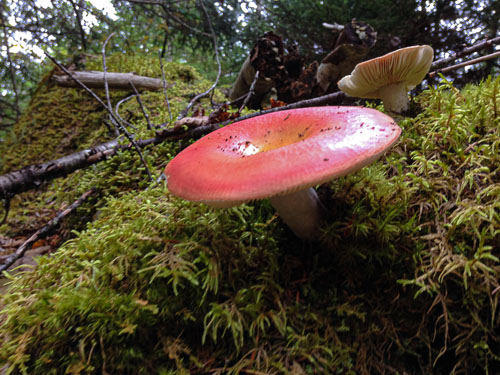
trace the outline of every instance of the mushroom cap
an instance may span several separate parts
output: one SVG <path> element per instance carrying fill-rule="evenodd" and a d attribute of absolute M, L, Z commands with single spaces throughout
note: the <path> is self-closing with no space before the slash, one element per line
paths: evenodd
<path fill-rule="evenodd" d="M 375 160 L 397 140 L 401 130 L 392 118 L 376 110 L 362 107 L 334 106 L 296 109 L 275 112 L 238 122 L 212 132 L 186 148 L 167 164 L 165 171 L 167 186 L 171 193 L 187 200 L 201 202 L 216 207 L 229 207 L 248 201 L 298 191 L 356 171 Z"/>
<path fill-rule="evenodd" d="M 338 86 L 342 91 L 351 96 L 355 97 L 376 99 L 380 97 L 380 89 L 391 84 L 401 84 L 406 86 L 406 91 L 413 89 L 417 84 L 421 82 L 429 70 L 433 59 L 433 49 L 427 45 L 413 46 L 400 49 L 377 58 L 359 63 L 349 75 L 344 77 L 338 82 Z"/>

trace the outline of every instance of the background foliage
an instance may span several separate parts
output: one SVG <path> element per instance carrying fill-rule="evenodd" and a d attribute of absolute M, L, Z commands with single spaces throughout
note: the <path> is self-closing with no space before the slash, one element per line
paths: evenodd
<path fill-rule="evenodd" d="M 103 41 L 112 32 L 117 33 L 108 47 L 109 52 L 158 54 L 161 50 L 168 59 L 181 62 L 187 61 L 208 78 L 214 78 L 216 71 L 212 46 L 207 19 L 199 0 L 111 0 L 116 14 L 109 14 L 100 9 L 104 2 L 95 2 L 100 8 L 85 0 L 20 1 L 0 0 L 1 57 L 4 63 L 0 65 L 0 130 L 12 124 L 26 105 L 41 75 L 50 65 L 40 64 L 41 49 L 49 51 L 61 60 L 69 62 L 84 54 L 100 54 Z M 439 0 L 435 1 L 409 0 L 395 2 L 384 0 L 363 1 L 331 0 L 289 0 L 285 1 L 263 0 L 252 1 L 240 0 L 206 1 L 207 12 L 216 33 L 223 66 L 222 83 L 231 83 L 257 37 L 270 29 L 283 36 L 287 46 L 298 45 L 300 51 L 309 61 L 320 60 L 331 47 L 333 38 L 330 32 L 322 26 L 323 22 L 344 24 L 354 18 L 370 23 L 378 32 L 379 40 L 371 55 L 379 55 L 400 47 L 417 44 L 430 44 L 439 56 L 451 51 L 455 51 L 480 39 L 491 38 L 498 35 L 500 7 L 499 2 L 483 0 Z M 455 84 L 476 81 L 498 69 L 498 62 L 491 60 L 461 74 Z M 482 54 L 492 52 L 485 49 Z"/>
<path fill-rule="evenodd" d="M 91 187 L 98 187 L 100 197 L 82 206 L 54 236 L 59 250 L 50 257 L 41 257 L 35 270 L 10 275 L 10 289 L 0 299 L 0 363 L 13 373 L 39 374 L 144 373 L 179 374 L 213 373 L 282 374 L 356 373 L 497 374 L 500 370 L 499 304 L 500 294 L 500 234 L 499 137 L 500 79 L 496 60 L 453 75 L 454 85 L 444 78 L 418 96 L 413 103 L 415 116 L 401 121 L 403 132 L 398 144 L 386 156 L 357 173 L 323 185 L 318 191 L 330 215 L 317 242 L 305 244 L 295 240 L 267 202 L 253 202 L 228 210 L 215 210 L 172 197 L 162 184 L 149 183 L 136 153 L 119 153 L 108 160 L 55 181 L 34 192 L 22 193 L 13 199 L 9 221 L 0 227 L 1 235 L 24 237 L 45 224 L 57 210 Z M 207 18 L 199 0 L 113 0 L 116 15 L 106 14 L 86 0 L 1 1 L 1 26 L 0 107 L 2 129 L 10 129 L 0 145 L 1 171 L 68 153 L 105 139 L 104 112 L 83 90 L 55 87 L 46 79 L 53 67 L 38 57 L 35 45 L 52 53 L 57 59 L 81 68 L 101 70 L 101 44 L 111 32 L 117 33 L 108 46 L 109 71 L 129 71 L 160 78 L 158 55 L 165 54 L 167 81 L 175 83 L 170 91 L 174 119 L 193 95 L 209 87 L 216 71 Z M 288 47 L 296 43 L 309 61 L 320 59 L 331 46 L 332 35 L 320 25 L 324 22 L 344 24 L 353 17 L 371 23 L 380 34 L 373 56 L 410 44 L 431 44 L 439 56 L 498 34 L 498 2 L 479 1 L 242 1 L 204 2 L 216 32 L 225 75 L 221 83 L 230 84 L 257 36 L 271 29 L 282 35 Z M 144 150 L 145 159 L 156 177 L 186 142 L 167 142 Z M 141 96 L 156 123 L 169 119 L 162 92 L 147 92 Z M 129 101 L 122 109 L 139 128 L 137 138 L 153 137 L 135 101 Z M 128 93 L 117 91 L 110 96 L 114 103 Z M 200 103 L 208 112 L 209 99 Z M 219 91 L 214 100 L 223 101 Z"/>

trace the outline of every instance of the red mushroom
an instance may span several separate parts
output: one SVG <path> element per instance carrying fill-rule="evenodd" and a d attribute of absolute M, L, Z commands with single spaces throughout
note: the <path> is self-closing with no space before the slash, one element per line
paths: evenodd
<path fill-rule="evenodd" d="M 392 118 L 374 109 L 358 107 L 316 107 L 275 112 L 236 123 L 217 130 L 199 140 L 181 152 L 169 162 L 165 170 L 168 189 L 172 194 L 191 201 L 201 202 L 214 207 L 231 207 L 247 201 L 268 198 L 282 218 L 298 237 L 308 240 L 315 235 L 321 216 L 321 205 L 313 186 L 356 171 L 369 164 L 382 154 L 396 141 L 401 131 Z"/>

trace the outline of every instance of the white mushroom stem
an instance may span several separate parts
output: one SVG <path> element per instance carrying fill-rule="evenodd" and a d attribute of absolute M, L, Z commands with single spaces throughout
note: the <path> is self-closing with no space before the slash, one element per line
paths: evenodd
<path fill-rule="evenodd" d="M 285 223 L 287 224 L 297 237 L 306 240 L 314 239 L 317 234 L 321 217 L 322 205 L 314 188 L 310 188 L 284 195 L 275 196 L 270 198 L 271 203 Z"/>
<path fill-rule="evenodd" d="M 383 102 L 385 110 L 391 112 L 398 114 L 407 109 L 409 101 L 407 92 L 408 88 L 404 82 L 399 82 L 401 83 L 396 83 L 385 86 L 379 90 L 379 95 Z"/>

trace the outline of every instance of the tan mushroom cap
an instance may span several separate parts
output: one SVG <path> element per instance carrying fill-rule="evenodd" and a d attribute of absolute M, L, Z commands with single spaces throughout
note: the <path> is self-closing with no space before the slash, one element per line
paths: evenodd
<path fill-rule="evenodd" d="M 395 84 L 399 84 L 404 85 L 406 91 L 413 89 L 417 84 L 421 82 L 429 70 L 433 59 L 433 48 L 427 45 L 413 46 L 397 50 L 380 57 L 360 63 L 355 68 L 351 74 L 341 79 L 338 83 L 339 88 L 348 95 L 355 97 L 376 99 L 381 97 L 381 91 L 384 87 Z"/>

